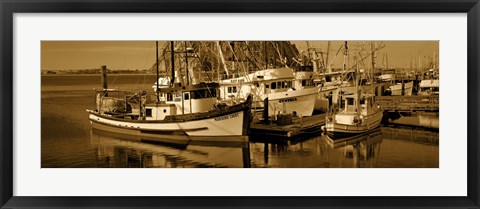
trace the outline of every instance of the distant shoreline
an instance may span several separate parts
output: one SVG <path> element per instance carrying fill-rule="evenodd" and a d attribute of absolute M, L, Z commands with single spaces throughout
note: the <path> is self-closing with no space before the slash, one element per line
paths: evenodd
<path fill-rule="evenodd" d="M 101 74 L 96 74 L 86 73 L 82 74 L 78 73 L 67 73 L 63 74 L 42 74 L 41 76 L 75 76 L 101 76 Z M 122 76 L 131 75 L 150 75 L 155 76 L 155 74 L 145 73 L 111 73 L 107 75 L 109 76 L 118 75 Z"/>

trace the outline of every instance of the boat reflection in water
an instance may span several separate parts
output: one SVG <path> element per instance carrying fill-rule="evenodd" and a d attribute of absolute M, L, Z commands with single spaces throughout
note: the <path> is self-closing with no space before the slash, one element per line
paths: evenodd
<path fill-rule="evenodd" d="M 352 159 L 354 168 L 369 167 L 377 167 L 378 158 L 380 150 L 380 145 L 382 141 L 382 133 L 379 127 L 373 130 L 360 135 L 337 139 L 333 139 L 326 135 L 322 136 L 326 142 L 331 148 L 339 150 L 343 153 L 344 158 Z"/>
<path fill-rule="evenodd" d="M 143 167 L 172 168 L 213 167 L 250 167 L 249 160 L 248 143 L 238 144 L 240 143 L 228 143 L 220 144 L 217 142 L 210 144 L 207 142 L 201 144 L 197 143 L 170 144 L 170 143 L 153 142 L 134 136 L 129 136 L 111 133 L 95 129 L 91 129 L 91 143 L 96 149 L 96 159 L 97 167 L 135 168 Z"/>
<path fill-rule="evenodd" d="M 96 167 L 110 167 L 127 168 L 132 167 L 181 168 L 202 168 L 206 167 L 235 168 L 247 167 L 266 168 L 369 168 L 377 167 L 382 168 L 438 168 L 439 164 L 438 145 L 438 132 L 409 127 L 380 127 L 365 134 L 332 140 L 326 135 L 318 136 L 300 141 L 282 141 L 274 142 L 251 138 L 251 143 L 237 144 L 228 143 L 220 144 L 199 144 L 195 142 L 173 144 L 147 141 L 141 138 L 133 136 L 112 135 L 112 133 L 99 131 L 94 128 L 91 132 L 90 143 L 94 149 Z"/>
<path fill-rule="evenodd" d="M 345 138 L 337 138 L 334 140 L 327 135 L 318 136 L 300 141 L 284 141 L 275 143 L 271 140 L 255 138 L 251 138 L 250 146 L 252 162 L 252 167 L 298 168 L 438 168 L 439 164 L 439 150 L 438 141 L 439 137 L 438 132 L 434 131 L 405 126 L 399 127 L 384 127 L 382 126 L 366 133 Z"/>
<path fill-rule="evenodd" d="M 439 127 L 439 113 L 417 113 L 417 118 L 418 116 L 420 126 L 430 128 L 434 128 L 438 129 Z"/>
<path fill-rule="evenodd" d="M 318 136 L 313 138 L 298 142 L 274 143 L 264 143 L 258 142 L 262 139 L 253 139 L 257 141 L 250 144 L 252 156 L 252 165 L 259 167 L 278 167 L 285 168 L 289 167 L 304 168 L 338 168 L 367 167 L 377 167 L 376 163 L 382 140 L 382 134 L 379 127 L 371 131 L 366 134 L 358 135 L 349 138 L 345 138 L 334 141 L 327 135 Z"/>

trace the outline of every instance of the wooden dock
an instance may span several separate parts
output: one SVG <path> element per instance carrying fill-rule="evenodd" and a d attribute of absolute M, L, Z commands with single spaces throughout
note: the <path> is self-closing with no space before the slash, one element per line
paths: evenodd
<path fill-rule="evenodd" d="M 321 114 L 317 115 L 294 119 L 292 124 L 290 125 L 279 126 L 275 124 L 264 124 L 260 121 L 256 121 L 252 122 L 250 129 L 250 135 L 252 141 L 257 141 L 274 140 L 272 141 L 279 140 L 300 139 L 306 136 L 310 136 L 321 132 L 321 126 L 325 124 L 325 120 L 326 114 Z"/>
<path fill-rule="evenodd" d="M 405 112 L 428 111 L 434 111 L 439 112 L 439 95 L 432 95 L 430 96 L 377 96 L 376 99 L 380 104 L 380 108 L 385 111 L 392 112 Z"/>
<path fill-rule="evenodd" d="M 381 127 L 381 130 L 383 137 L 387 139 L 402 140 L 410 141 L 419 143 L 438 144 L 439 142 L 439 132 L 437 131 L 432 131 L 423 129 L 419 129 L 414 127 L 408 127 L 404 126 L 396 127 L 395 126 L 391 127 L 385 126 L 386 127 Z"/>

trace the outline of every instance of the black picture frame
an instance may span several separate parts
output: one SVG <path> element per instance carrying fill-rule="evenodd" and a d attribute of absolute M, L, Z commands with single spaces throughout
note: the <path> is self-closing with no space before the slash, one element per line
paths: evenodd
<path fill-rule="evenodd" d="M 409 1 L 389 0 L 297 0 L 258 0 L 254 1 L 240 0 L 223 1 L 219 0 L 144 0 L 140 1 L 130 0 L 93 0 L 89 1 L 73 0 L 0 0 L 1 22 L 1 51 L 0 62 L 1 66 L 0 105 L 1 126 L 0 131 L 1 138 L 0 149 L 1 160 L 0 169 L 0 208 L 146 208 L 272 208 L 276 207 L 291 208 L 371 208 L 375 207 L 386 208 L 479 208 L 479 129 L 478 121 L 479 117 L 479 55 L 479 20 L 480 6 L 477 0 L 413 0 Z M 339 197 L 27 197 L 13 196 L 13 153 L 12 149 L 13 141 L 13 107 L 13 14 L 18 13 L 125 13 L 199 13 L 203 12 L 224 13 L 292 12 L 297 13 L 431 13 L 467 13 L 468 23 L 468 157 L 468 195 L 464 197 Z"/>

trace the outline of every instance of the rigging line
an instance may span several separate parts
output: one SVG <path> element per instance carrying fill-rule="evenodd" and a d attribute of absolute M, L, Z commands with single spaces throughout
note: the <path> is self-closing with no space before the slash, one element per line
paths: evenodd
<path fill-rule="evenodd" d="M 245 65 L 241 65 L 242 69 L 243 68 L 246 79 L 247 77 L 248 82 L 252 82 L 252 84 L 253 86 L 253 82 L 248 75 L 248 74 L 244 66 Z M 228 42 L 227 46 L 228 45 L 232 51 L 232 55 L 234 56 L 235 60 L 239 60 L 238 59 L 235 52 L 234 52 L 232 47 Z M 256 87 L 255 90 L 255 91 L 257 95 L 259 95 L 259 91 Z M 240 91 L 237 91 L 237 99 L 240 93 Z M 254 87 L 250 85 L 250 89 L 251 89 Z M 237 87 L 239 87 L 240 90 L 241 84 Z"/>
<path fill-rule="evenodd" d="M 203 59 L 203 56 L 202 58 L 198 52 L 197 54 L 197 48 L 195 44 L 192 44 L 193 49 L 194 47 L 194 52 L 192 53 L 194 53 L 196 58 L 198 59 L 196 60 L 207 60 L 208 59 Z M 205 73 L 206 72 L 205 76 L 206 75 L 209 82 L 213 82 L 213 81 L 212 77 L 211 79 L 208 73 L 205 69 L 203 69 Z M 201 61 L 200 61 L 200 65 L 201 65 Z M 200 78 L 199 79 L 200 81 Z"/>
<path fill-rule="evenodd" d="M 277 53 L 279 57 L 279 60 L 282 65 L 286 66 L 287 64 L 284 59 L 283 59 L 281 54 L 278 48 L 278 47 L 277 43 L 272 42 L 272 46 L 273 45 L 275 50 Z"/>
<path fill-rule="evenodd" d="M 191 42 L 193 49 L 194 47 L 194 52 L 193 52 L 196 56 L 197 60 L 202 60 L 203 56 L 202 58 L 198 52 L 197 54 L 198 49 L 197 45 L 192 43 Z M 210 95 L 208 96 L 213 96 L 212 90 L 211 88 L 207 88 L 207 93 Z M 207 76 L 208 81 L 212 82 L 213 84 L 213 79 L 211 78 L 210 77 L 208 73 L 204 74 Z M 199 78 L 198 78 L 199 80 L 201 79 Z M 217 97 L 219 96 L 217 95 L 216 95 Z M 204 71 L 206 72 L 205 69 Z M 194 76 L 193 74 L 192 76 Z M 193 70 L 192 71 L 193 73 Z"/>
<path fill-rule="evenodd" d="M 331 61 L 327 66 L 327 69 L 329 69 L 335 60 L 337 56 L 341 50 L 344 46 L 342 44 L 337 51 L 335 55 Z"/>
<path fill-rule="evenodd" d="M 130 47 L 127 54 L 127 56 L 128 54 L 127 59 L 123 59 L 122 58 L 123 62 L 121 66 L 125 66 L 127 60 L 136 48 L 137 47 Z M 116 82 L 119 75 L 117 74 L 115 74 L 114 79 L 111 85 L 114 85 Z"/>
<path fill-rule="evenodd" d="M 259 65 L 260 62 L 256 59 L 255 53 L 253 53 L 248 45 L 248 41 L 245 41 L 246 47 L 248 51 L 249 51 L 253 58 L 255 62 L 251 62 L 255 64 L 253 65 L 256 65 L 257 68 L 261 70 L 263 69 L 263 65 Z M 252 58 L 246 58 L 250 60 Z M 262 67 L 259 67 L 260 66 Z"/>
<path fill-rule="evenodd" d="M 151 52 L 152 52 L 152 47 L 151 45 L 148 49 L 148 51 L 143 67 L 143 69 L 146 69 L 147 61 L 149 60 Z M 137 80 L 136 84 L 134 88 L 136 90 L 140 89 L 139 84 L 140 78 L 141 78 L 140 76 Z M 143 77 L 143 81 L 142 85 L 146 84 L 145 83 L 146 78 L 147 74 L 144 74 Z M 156 82 L 158 82 L 157 80 Z"/>

